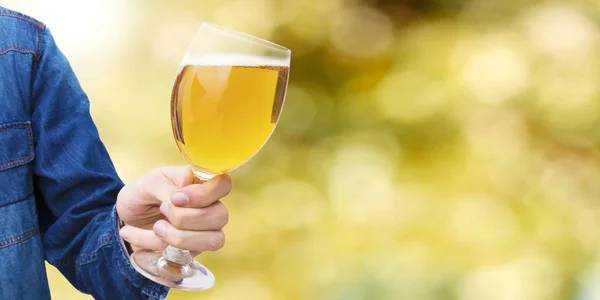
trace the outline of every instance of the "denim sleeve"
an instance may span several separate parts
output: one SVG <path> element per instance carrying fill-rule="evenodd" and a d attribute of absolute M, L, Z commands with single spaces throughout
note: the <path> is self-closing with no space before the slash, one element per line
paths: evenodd
<path fill-rule="evenodd" d="M 41 42 L 39 59 L 33 70 L 31 108 L 35 148 L 34 173 L 37 198 L 50 210 L 53 219 L 50 226 L 46 228 L 43 237 L 46 259 L 53 265 L 80 291 L 91 295 L 98 299 L 161 299 L 165 297 L 169 289 L 146 279 L 131 266 L 118 234 L 115 207 L 116 197 L 123 185 L 117 174 L 90 115 L 89 102 L 66 58 L 57 47 L 49 31 L 44 29 Z"/>

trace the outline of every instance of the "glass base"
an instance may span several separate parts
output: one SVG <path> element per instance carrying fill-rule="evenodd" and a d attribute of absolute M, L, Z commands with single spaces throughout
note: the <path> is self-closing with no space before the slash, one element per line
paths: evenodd
<path fill-rule="evenodd" d="M 169 287 L 183 290 L 194 291 L 206 290 L 214 286 L 215 282 L 215 278 L 212 272 L 197 262 L 192 260 L 191 264 L 179 264 L 166 260 L 163 256 L 163 252 L 148 250 L 140 250 L 135 252 L 130 256 L 130 260 L 135 269 L 141 274 L 147 278 L 155 282 Z"/>

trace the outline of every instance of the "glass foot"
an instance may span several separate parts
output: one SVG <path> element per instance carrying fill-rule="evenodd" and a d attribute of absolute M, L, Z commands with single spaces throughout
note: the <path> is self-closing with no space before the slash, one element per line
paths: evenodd
<path fill-rule="evenodd" d="M 169 287 L 183 290 L 196 291 L 205 290 L 214 286 L 215 282 L 215 277 L 209 270 L 199 263 L 195 261 L 184 265 L 168 261 L 163 256 L 163 252 L 148 250 L 140 250 L 135 252 L 130 256 L 130 260 L 135 269 L 141 274 L 147 278 L 155 282 Z"/>

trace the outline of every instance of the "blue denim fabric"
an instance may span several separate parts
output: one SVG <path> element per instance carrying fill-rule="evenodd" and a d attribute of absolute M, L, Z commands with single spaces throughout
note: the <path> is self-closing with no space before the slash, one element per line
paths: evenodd
<path fill-rule="evenodd" d="M 169 290 L 144 278 L 132 268 L 118 233 L 115 206 L 116 197 L 123 184 L 117 174 L 89 113 L 89 102 L 67 60 L 57 47 L 50 33 L 44 24 L 26 16 L 0 7 L 0 299 L 49 299 L 50 295 L 46 274 L 44 260 L 55 266 L 80 291 L 91 295 L 98 299 L 163 299 Z"/>

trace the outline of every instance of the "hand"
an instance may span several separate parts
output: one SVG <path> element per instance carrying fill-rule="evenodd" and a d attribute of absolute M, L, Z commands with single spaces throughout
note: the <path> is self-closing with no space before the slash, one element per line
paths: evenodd
<path fill-rule="evenodd" d="M 206 182 L 202 182 L 194 177 L 189 167 L 163 167 L 149 173 L 140 179 L 124 187 L 120 192 L 117 199 L 117 213 L 125 225 L 120 231 L 120 236 L 132 245 L 133 250 L 144 249 L 162 250 L 168 245 L 191 251 L 194 256 L 201 252 L 218 250 L 224 245 L 225 237 L 222 228 L 228 223 L 228 211 L 220 199 L 226 196 L 232 190 L 232 182 L 228 175 L 218 176 Z"/>

